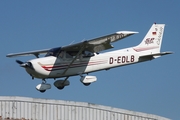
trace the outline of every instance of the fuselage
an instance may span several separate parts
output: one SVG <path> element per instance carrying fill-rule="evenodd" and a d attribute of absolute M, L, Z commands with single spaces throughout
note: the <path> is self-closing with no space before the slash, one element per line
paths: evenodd
<path fill-rule="evenodd" d="M 93 72 L 101 70 L 107 70 L 112 68 L 126 65 L 130 64 L 137 63 L 139 59 L 139 55 L 133 49 L 129 48 L 129 49 L 116 50 L 116 51 L 109 52 L 98 54 L 94 54 L 94 56 L 88 57 L 83 57 L 81 54 L 71 65 L 71 63 L 74 58 L 63 58 L 51 56 L 34 59 L 29 61 L 30 62 L 32 63 L 34 69 L 26 68 L 26 70 L 31 76 L 42 79 L 49 78 L 58 78 L 68 76 L 80 75 L 81 74 Z"/>

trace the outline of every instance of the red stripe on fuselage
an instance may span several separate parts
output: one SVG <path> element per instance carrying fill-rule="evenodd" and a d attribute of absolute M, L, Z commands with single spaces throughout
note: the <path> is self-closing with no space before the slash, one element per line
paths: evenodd
<path fill-rule="evenodd" d="M 107 63 L 107 61 L 97 61 L 93 62 L 87 62 L 75 63 L 70 66 L 70 68 L 81 67 L 86 66 L 97 65 Z M 70 65 L 68 64 L 62 64 L 62 65 L 48 66 L 42 65 L 41 67 L 45 69 L 46 71 L 50 71 L 59 70 L 65 69 Z"/>
<path fill-rule="evenodd" d="M 149 50 L 159 48 L 159 46 L 153 46 L 155 47 L 151 47 L 139 48 L 132 48 L 137 52 L 139 52 Z"/>

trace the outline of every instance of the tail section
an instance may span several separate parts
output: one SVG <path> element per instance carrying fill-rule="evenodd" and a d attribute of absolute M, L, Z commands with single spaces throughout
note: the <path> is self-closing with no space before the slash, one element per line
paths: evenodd
<path fill-rule="evenodd" d="M 160 53 L 161 46 L 164 30 L 165 24 L 153 24 L 152 26 L 142 41 L 139 45 L 133 48 L 136 52 L 142 52 L 146 54 L 151 54 Z"/>

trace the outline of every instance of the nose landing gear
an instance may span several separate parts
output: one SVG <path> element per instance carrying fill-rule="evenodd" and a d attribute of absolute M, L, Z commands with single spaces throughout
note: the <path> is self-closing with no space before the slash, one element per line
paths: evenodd
<path fill-rule="evenodd" d="M 41 84 L 38 84 L 36 87 L 36 89 L 42 93 L 44 93 L 47 89 L 51 89 L 51 84 L 47 84 L 45 79 L 43 79 Z"/>

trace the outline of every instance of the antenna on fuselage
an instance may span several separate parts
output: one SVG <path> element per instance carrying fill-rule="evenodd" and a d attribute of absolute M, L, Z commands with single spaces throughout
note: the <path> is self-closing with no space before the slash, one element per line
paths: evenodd
<path fill-rule="evenodd" d="M 72 41 L 69 45 L 73 44 L 75 41 L 76 40 Z"/>
<path fill-rule="evenodd" d="M 83 42 L 87 40 L 85 38 L 80 41 Z"/>

